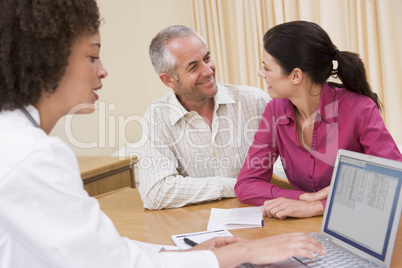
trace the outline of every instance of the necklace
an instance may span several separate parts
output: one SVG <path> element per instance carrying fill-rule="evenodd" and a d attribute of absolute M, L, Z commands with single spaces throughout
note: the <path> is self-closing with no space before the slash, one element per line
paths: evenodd
<path fill-rule="evenodd" d="M 24 107 L 20 106 L 19 108 L 23 113 L 31 122 L 35 127 L 40 128 L 41 128 L 40 126 L 30 114 Z"/>

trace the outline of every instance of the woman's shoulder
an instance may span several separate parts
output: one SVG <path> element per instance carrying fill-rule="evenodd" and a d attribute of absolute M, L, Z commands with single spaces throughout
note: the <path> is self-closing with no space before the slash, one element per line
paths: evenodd
<path fill-rule="evenodd" d="M 25 120 L 21 120 L 21 118 L 15 117 L 1 113 L 0 120 L 0 146 L 2 149 L 0 155 L 0 161 L 4 168 L 0 174 L 4 175 L 7 168 L 12 168 L 25 162 L 26 159 L 31 159 L 40 162 L 39 155 L 47 156 L 45 157 L 55 159 L 57 155 L 63 154 L 67 154 L 73 157 L 75 156 L 69 146 L 63 142 L 59 137 L 50 137 L 42 130 L 35 127 Z"/>
<path fill-rule="evenodd" d="M 367 108 L 371 109 L 377 105 L 375 103 L 370 97 L 353 92 L 347 89 L 338 87 L 334 87 L 332 90 L 334 95 L 334 100 L 339 102 L 339 105 L 343 107 L 344 108 L 348 107 L 351 109 L 356 109 Z"/>

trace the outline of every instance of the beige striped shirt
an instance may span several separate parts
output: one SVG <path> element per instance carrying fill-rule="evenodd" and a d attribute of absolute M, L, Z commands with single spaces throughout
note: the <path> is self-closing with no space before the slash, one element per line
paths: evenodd
<path fill-rule="evenodd" d="M 143 134 L 146 138 L 146 142 L 141 148 L 139 155 L 139 190 L 146 209 L 157 209 L 179 207 L 189 204 L 229 197 L 235 197 L 234 186 L 239 172 L 257 129 L 266 105 L 270 99 L 268 94 L 261 89 L 245 86 L 236 86 L 218 83 L 218 92 L 214 98 L 215 104 L 211 129 L 197 112 L 187 110 L 180 104 L 172 90 L 163 98 L 153 103 L 144 114 L 142 125 Z"/>

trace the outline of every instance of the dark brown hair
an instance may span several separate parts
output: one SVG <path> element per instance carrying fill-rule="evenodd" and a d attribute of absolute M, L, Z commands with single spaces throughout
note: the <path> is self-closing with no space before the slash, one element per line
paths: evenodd
<path fill-rule="evenodd" d="M 56 89 L 66 69 L 71 46 L 78 36 L 82 34 L 95 34 L 99 29 L 100 22 L 99 13 L 96 1 L 90 0 L 0 0 L 0 110 L 12 110 L 24 105 L 35 104 L 42 94 L 52 94 Z"/>
<path fill-rule="evenodd" d="M 299 68 L 304 72 L 308 74 L 314 83 L 323 84 L 332 75 L 337 75 L 343 84 L 328 83 L 332 86 L 336 86 L 343 87 L 350 91 L 370 97 L 376 104 L 380 110 L 381 106 L 377 94 L 373 92 L 367 80 L 364 65 L 358 54 L 346 51 L 339 51 L 333 43 L 327 33 L 318 25 L 314 23 L 305 21 L 293 21 L 277 25 L 271 29 L 263 36 L 264 48 L 271 56 L 275 58 L 286 74 L 290 74 L 294 68 Z M 335 71 L 332 63 L 334 59 L 338 62 L 338 66 Z"/>

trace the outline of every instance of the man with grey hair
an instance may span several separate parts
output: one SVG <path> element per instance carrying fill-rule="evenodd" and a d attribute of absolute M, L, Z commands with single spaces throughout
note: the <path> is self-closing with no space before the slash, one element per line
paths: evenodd
<path fill-rule="evenodd" d="M 154 102 L 144 114 L 142 128 L 147 140 L 139 155 L 139 189 L 145 208 L 156 209 L 180 207 L 189 204 L 224 198 L 235 197 L 234 187 L 237 176 L 256 132 L 267 103 L 270 99 L 268 94 L 261 89 L 245 86 L 235 86 L 227 84 L 215 83 L 215 65 L 205 42 L 199 34 L 187 26 L 174 25 L 166 28 L 159 32 L 151 42 L 149 52 L 152 63 L 162 82 L 173 90 L 163 98 Z"/>

